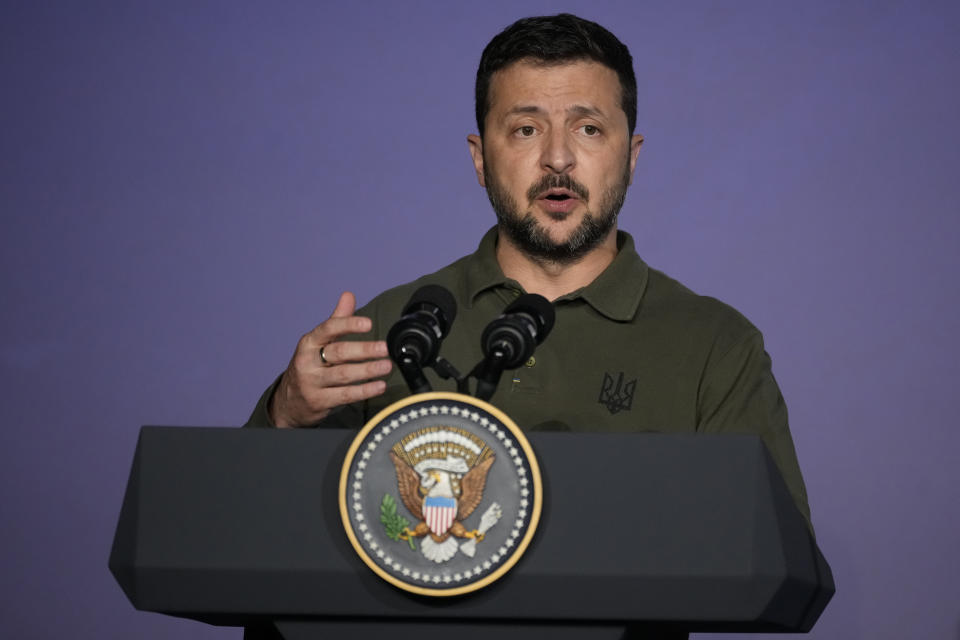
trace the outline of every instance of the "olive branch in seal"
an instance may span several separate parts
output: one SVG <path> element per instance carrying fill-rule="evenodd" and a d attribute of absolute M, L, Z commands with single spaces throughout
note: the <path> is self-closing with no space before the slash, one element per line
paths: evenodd
<path fill-rule="evenodd" d="M 395 499 L 389 494 L 385 494 L 380 505 L 380 520 L 384 527 L 387 537 L 395 541 L 399 539 L 409 525 L 409 521 L 405 518 L 397 513 L 397 505 Z M 415 551 L 416 547 L 411 536 L 404 536 L 411 549 Z"/>

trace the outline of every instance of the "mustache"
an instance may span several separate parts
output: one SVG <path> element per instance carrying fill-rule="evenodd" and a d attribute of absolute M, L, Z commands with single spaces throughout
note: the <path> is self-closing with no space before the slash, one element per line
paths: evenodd
<path fill-rule="evenodd" d="M 532 202 L 548 191 L 556 188 L 568 190 L 575 194 L 581 199 L 585 201 L 589 201 L 589 191 L 585 186 L 574 180 L 567 174 L 554 175 L 544 176 L 528 189 L 527 196 L 530 202 Z"/>

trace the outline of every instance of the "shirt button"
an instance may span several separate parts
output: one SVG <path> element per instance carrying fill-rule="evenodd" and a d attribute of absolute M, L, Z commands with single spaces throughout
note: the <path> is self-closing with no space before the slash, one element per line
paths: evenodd
<path fill-rule="evenodd" d="M 529 368 L 535 366 L 536 362 L 536 358 L 532 356 L 526 361 L 525 366 Z"/>

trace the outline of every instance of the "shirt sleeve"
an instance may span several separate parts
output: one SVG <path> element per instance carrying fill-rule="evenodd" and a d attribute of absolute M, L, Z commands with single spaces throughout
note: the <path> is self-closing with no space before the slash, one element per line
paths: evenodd
<path fill-rule="evenodd" d="M 730 347 L 707 367 L 700 393 L 698 430 L 705 432 L 742 433 L 758 434 L 766 445 L 796 504 L 812 530 L 807 495 L 789 428 L 786 405 L 772 372 L 771 360 L 764 348 L 762 335 L 755 329 Z"/>
<path fill-rule="evenodd" d="M 270 386 L 264 391 L 254 409 L 243 428 L 275 428 L 275 425 L 270 418 L 268 409 L 269 403 L 280 381 L 279 375 Z"/>

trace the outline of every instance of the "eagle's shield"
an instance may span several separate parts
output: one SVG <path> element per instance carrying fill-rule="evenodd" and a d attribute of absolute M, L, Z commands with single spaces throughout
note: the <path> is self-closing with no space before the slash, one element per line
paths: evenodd
<path fill-rule="evenodd" d="M 437 535 L 444 535 L 453 523 L 457 512 L 457 504 L 455 499 L 447 497 L 433 496 L 429 496 L 425 498 L 423 509 L 423 515 L 426 522 L 431 531 Z"/>

